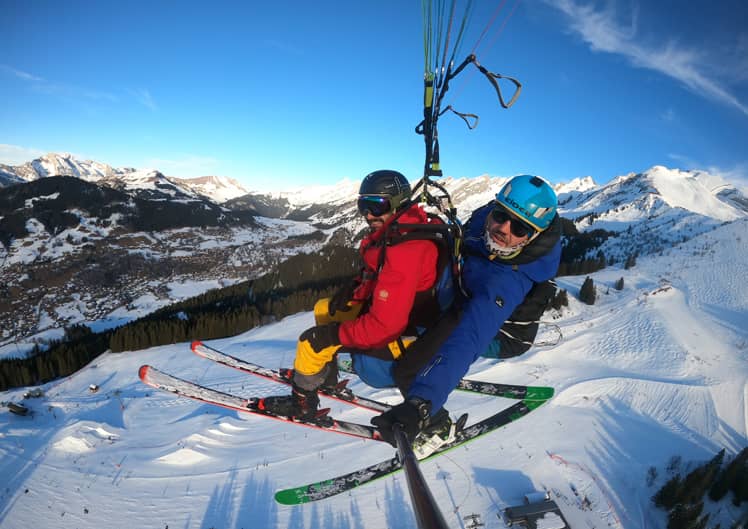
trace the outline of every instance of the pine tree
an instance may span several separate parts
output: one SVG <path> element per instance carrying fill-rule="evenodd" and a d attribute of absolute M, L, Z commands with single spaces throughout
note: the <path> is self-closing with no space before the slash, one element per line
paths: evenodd
<path fill-rule="evenodd" d="M 681 493 L 682 487 L 682 482 L 680 476 L 676 475 L 665 483 L 665 484 L 652 498 L 653 503 L 657 506 L 666 510 L 672 509 L 677 503 Z"/>
<path fill-rule="evenodd" d="M 748 448 L 744 448 L 720 473 L 716 478 L 709 491 L 709 497 L 714 501 L 719 501 L 731 490 L 735 487 L 735 483 L 740 480 L 738 478 L 742 472 L 744 480 L 748 480 L 746 473 L 746 462 L 748 462 Z"/>
<path fill-rule="evenodd" d="M 589 276 L 587 276 L 580 290 L 579 299 L 583 302 L 590 305 L 594 305 L 596 297 L 595 289 L 593 281 Z"/>
<path fill-rule="evenodd" d="M 700 514 L 703 509 L 703 500 L 695 504 L 677 504 L 671 511 L 668 517 L 667 529 L 696 529 L 704 526 L 706 522 L 699 519 Z"/>
<path fill-rule="evenodd" d="M 689 473 L 683 481 L 681 493 L 678 498 L 678 502 L 685 504 L 694 504 L 702 499 L 704 495 L 712 486 L 717 476 L 724 458 L 725 450 L 723 449 L 710 461 L 698 467 Z"/>
<path fill-rule="evenodd" d="M 564 306 L 568 306 L 568 294 L 566 290 L 560 288 L 554 295 L 551 301 L 550 305 L 553 309 L 560 310 Z"/>
<path fill-rule="evenodd" d="M 731 489 L 734 493 L 733 504 L 739 506 L 744 501 L 748 501 L 748 466 L 744 463 L 743 465 L 739 466 L 738 471 L 735 477 L 735 480 Z"/>
<path fill-rule="evenodd" d="M 654 466 L 650 466 L 647 473 L 647 478 L 646 480 L 647 486 L 652 486 L 657 478 L 658 472 L 657 474 L 657 470 Z"/>
<path fill-rule="evenodd" d="M 625 278 L 621 277 L 616 282 L 614 286 L 615 289 L 619 291 L 623 289 L 624 285 L 624 279 Z"/>

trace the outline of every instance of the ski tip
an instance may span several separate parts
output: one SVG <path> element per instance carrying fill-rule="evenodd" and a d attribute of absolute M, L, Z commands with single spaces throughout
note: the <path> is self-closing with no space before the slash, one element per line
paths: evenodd
<path fill-rule="evenodd" d="M 297 505 L 309 502 L 309 499 L 305 495 L 301 493 L 296 489 L 288 489 L 282 490 L 276 492 L 274 496 L 276 502 L 282 505 Z"/>
<path fill-rule="evenodd" d="M 139 378 L 142 380 L 147 377 L 148 371 L 151 367 L 148 365 L 143 365 L 138 369 Z"/>
<path fill-rule="evenodd" d="M 197 347 L 202 346 L 203 344 L 200 340 L 196 340 L 191 343 L 191 349 L 194 353 L 195 352 Z"/>
<path fill-rule="evenodd" d="M 528 387 L 527 392 L 523 400 L 541 400 L 543 401 L 551 399 L 554 395 L 555 391 L 553 387 Z"/>

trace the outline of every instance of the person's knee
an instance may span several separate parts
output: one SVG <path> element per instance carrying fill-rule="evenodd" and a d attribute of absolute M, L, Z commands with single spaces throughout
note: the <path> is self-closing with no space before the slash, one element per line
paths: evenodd
<path fill-rule="evenodd" d="M 325 365 L 319 372 L 312 374 L 304 374 L 297 371 L 294 372 L 293 383 L 303 389 L 309 391 L 315 390 L 321 386 L 328 374 L 329 366 Z"/>
<path fill-rule="evenodd" d="M 372 357 L 362 354 L 356 354 L 352 356 L 354 370 L 361 380 L 368 385 L 377 388 L 386 388 L 395 386 L 395 382 L 393 376 L 393 361 L 384 360 Z"/>

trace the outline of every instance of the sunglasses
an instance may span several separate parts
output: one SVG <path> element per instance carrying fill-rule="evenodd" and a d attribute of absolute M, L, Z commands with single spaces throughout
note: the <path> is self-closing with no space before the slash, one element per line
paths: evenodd
<path fill-rule="evenodd" d="M 536 231 L 534 228 L 521 220 L 513 216 L 501 207 L 497 207 L 491 212 L 491 216 L 494 222 L 498 224 L 502 224 L 509 220 L 510 224 L 510 230 L 513 235 L 517 237 L 531 237 Z"/>
<path fill-rule="evenodd" d="M 357 202 L 358 210 L 361 215 L 365 215 L 370 214 L 375 217 L 379 217 L 391 211 L 391 203 L 389 198 L 384 196 L 368 196 L 364 195 L 359 197 Z"/>

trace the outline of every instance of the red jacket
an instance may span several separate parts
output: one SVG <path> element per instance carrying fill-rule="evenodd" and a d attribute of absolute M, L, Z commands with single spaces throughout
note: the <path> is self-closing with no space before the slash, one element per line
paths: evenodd
<path fill-rule="evenodd" d="M 436 281 L 438 251 L 435 243 L 428 240 L 411 240 L 382 248 L 381 241 L 392 219 L 381 228 L 361 241 L 360 252 L 365 265 L 361 283 L 354 293 L 354 300 L 369 301 L 368 311 L 354 320 L 341 323 L 338 335 L 343 346 L 358 349 L 373 349 L 382 347 L 401 336 L 408 324 L 416 293 L 430 289 Z M 401 224 L 428 224 L 428 218 L 424 210 L 418 205 L 413 205 L 396 219 Z M 385 252 L 385 260 L 380 273 L 376 273 L 383 248 Z M 368 275 L 374 279 L 366 279 Z"/>

